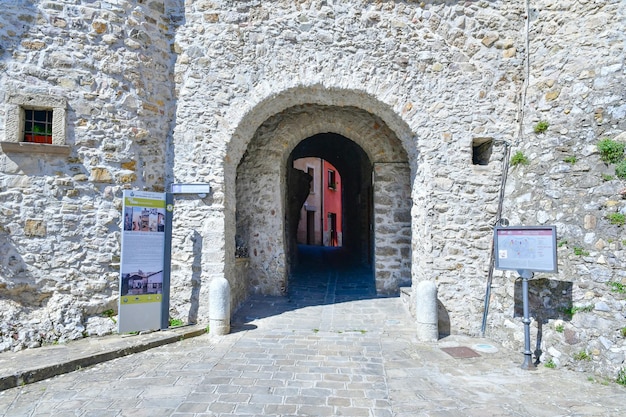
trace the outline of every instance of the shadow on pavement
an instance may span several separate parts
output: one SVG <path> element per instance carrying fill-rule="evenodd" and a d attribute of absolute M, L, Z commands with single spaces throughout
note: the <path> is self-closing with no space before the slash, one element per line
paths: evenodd
<path fill-rule="evenodd" d="M 254 320 L 281 314 L 285 312 L 312 306 L 343 303 L 352 301 L 377 298 L 372 266 L 360 264 L 349 251 L 341 247 L 330 247 L 299 245 L 298 250 L 299 263 L 292 272 L 289 278 L 288 291 L 286 296 L 274 296 L 252 295 L 246 300 L 233 316 L 231 328 L 233 332 L 249 329 L 249 322 Z"/>

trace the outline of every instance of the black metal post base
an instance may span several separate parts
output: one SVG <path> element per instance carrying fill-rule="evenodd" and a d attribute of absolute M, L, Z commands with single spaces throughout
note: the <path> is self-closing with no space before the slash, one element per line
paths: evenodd
<path fill-rule="evenodd" d="M 533 272 L 526 270 L 520 270 L 519 273 L 522 278 L 523 313 L 524 315 L 523 319 L 525 340 L 524 353 L 524 361 L 520 368 L 527 370 L 536 370 L 536 367 L 532 361 L 532 353 L 530 349 L 530 325 L 531 321 L 529 317 L 529 307 L 528 280 L 533 277 Z"/>

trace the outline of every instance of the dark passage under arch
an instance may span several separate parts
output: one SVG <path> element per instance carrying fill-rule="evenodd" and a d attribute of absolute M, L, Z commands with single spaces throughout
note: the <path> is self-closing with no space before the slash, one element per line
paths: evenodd
<path fill-rule="evenodd" d="M 300 158 L 311 157 L 322 158 L 336 167 L 342 179 L 343 235 L 343 246 L 332 258 L 338 267 L 357 266 L 361 268 L 365 266 L 372 267 L 373 255 L 372 216 L 372 164 L 366 153 L 353 141 L 341 135 L 332 133 L 323 133 L 306 138 L 295 147 L 288 160 L 288 168 L 293 167 L 293 161 Z M 304 259 L 320 252 L 299 249 L 296 240 L 296 230 L 303 201 L 299 196 L 308 195 L 308 185 L 296 179 L 294 169 L 287 169 L 287 198 L 288 204 L 286 228 L 288 255 L 291 273 L 302 262 L 310 262 L 310 259 Z"/>

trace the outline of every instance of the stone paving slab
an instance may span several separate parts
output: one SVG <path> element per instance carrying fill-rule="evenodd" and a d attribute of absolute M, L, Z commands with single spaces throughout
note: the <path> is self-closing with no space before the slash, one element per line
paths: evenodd
<path fill-rule="evenodd" d="M 92 337 L 69 342 L 16 352 L 6 352 L 0 353 L 0 391 L 26 384 L 35 382 L 103 362 L 188 338 L 200 335 L 206 332 L 204 326 L 183 326 L 162 331 L 151 332 L 134 335 L 112 335 L 101 337 Z"/>
<path fill-rule="evenodd" d="M 416 340 L 416 326 L 400 297 L 376 297 L 369 274 L 310 267 L 291 282 L 290 295 L 285 297 L 251 297 L 233 317 L 230 335 L 213 336 L 198 329 L 198 337 L 160 340 L 161 345 L 37 382 L 0 391 L 0 416 L 15 417 L 77 416 L 82 417 L 278 417 L 307 416 L 396 417 L 620 417 L 626 415 L 626 388 L 613 382 L 599 383 L 587 375 L 563 369 L 549 369 L 541 366 L 535 371 L 521 370 L 524 355 L 501 347 L 489 339 L 452 335 L 431 343 L 421 343 Z M 0 356 L 0 370 L 9 375 L 27 375 L 28 370 L 50 362 L 52 357 L 63 358 L 75 369 L 74 358 L 104 357 L 99 353 L 117 350 L 100 345 L 111 343 L 120 352 L 128 352 L 129 344 L 142 338 L 93 339 L 65 345 L 60 349 L 46 348 Z M 455 357 L 443 350 L 450 348 L 469 348 L 480 354 L 474 357 Z M 145 339 L 166 337 L 167 331 L 146 335 Z"/>
<path fill-rule="evenodd" d="M 291 308 L 288 298 L 264 298 L 251 299 L 234 320 L 232 334 L 218 337 L 207 334 L 168 344 L 31 384 L 0 392 L 0 415 L 15 417 L 72 416 L 118 417 L 123 416 L 175 417 L 330 416 L 377 417 L 527 416 L 537 417 L 574 416 L 614 417 L 626 415 L 626 389 L 614 383 L 602 384 L 589 380 L 587 375 L 566 370 L 541 367 L 532 372 L 520 369 L 523 354 L 505 349 L 488 339 L 454 335 L 432 343 L 418 343 L 415 338 L 415 327 L 399 298 L 373 298 L 332 304 Z M 454 358 L 441 348 L 488 345 L 494 348 L 471 358 Z"/>

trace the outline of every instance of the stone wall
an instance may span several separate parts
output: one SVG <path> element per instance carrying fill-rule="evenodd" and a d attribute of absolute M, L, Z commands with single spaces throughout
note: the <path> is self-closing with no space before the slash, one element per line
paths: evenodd
<path fill-rule="evenodd" d="M 165 15 L 163 2 L 87 2 L 63 1 L 49 2 L 10 0 L 4 2 L 0 22 L 0 141 L 7 143 L 16 132 L 6 132 L 7 113 L 11 108 L 10 97 L 20 94 L 33 98 L 33 104 L 46 105 L 51 97 L 63 97 L 67 103 L 65 138 L 53 138 L 69 148 L 66 154 L 51 153 L 41 145 L 0 153 L 0 209 L 2 216 L 0 227 L 0 350 L 78 338 L 110 329 L 91 328 L 89 317 L 117 307 L 121 209 L 121 192 L 123 188 L 163 190 L 165 178 L 166 145 L 173 117 L 173 57 L 170 50 L 176 21 Z M 106 317 L 105 324 L 113 323 Z"/>
<path fill-rule="evenodd" d="M 374 227 L 375 233 L 374 258 L 376 263 L 374 267 L 377 293 L 382 294 L 398 294 L 399 288 L 411 284 L 411 210 L 410 187 L 410 170 L 407 163 L 399 162 L 379 162 L 374 165 Z"/>
<path fill-rule="evenodd" d="M 213 192 L 205 198 L 179 197 L 176 202 L 173 246 L 172 317 L 206 320 L 208 281 L 225 275 L 240 302 L 257 283 L 268 282 L 277 294 L 288 265 L 280 251 L 285 216 L 259 231 L 258 247 L 268 247 L 270 227 L 281 229 L 266 258 L 250 260 L 247 268 L 236 263 L 235 252 L 242 189 L 252 189 L 243 169 L 253 149 L 263 150 L 277 170 L 284 169 L 290 150 L 308 136 L 328 130 L 358 142 L 375 166 L 381 152 L 401 156 L 408 167 L 402 177 L 410 187 L 411 206 L 403 207 L 398 220 L 405 226 L 410 211 L 410 262 L 403 260 L 401 268 L 410 269 L 413 285 L 422 280 L 436 281 L 442 309 L 449 315 L 451 333 L 479 334 L 484 311 L 493 227 L 500 211 L 513 224 L 557 224 L 559 236 L 559 274 L 539 278 L 533 285 L 535 339 L 541 337 L 542 358 L 612 376 L 624 360 L 624 294 L 612 290 L 625 282 L 622 228 L 609 223 L 605 214 L 624 211 L 623 180 L 608 178 L 615 170 L 598 159 L 597 141 L 604 137 L 619 138 L 626 129 L 624 54 L 625 5 L 620 1 L 472 1 L 330 0 L 268 1 L 174 0 L 94 2 L 8 0 L 0 17 L 0 142 L 13 135 L 6 131 L 9 97 L 18 93 L 62 97 L 67 101 L 66 156 L 4 151 L 0 155 L 0 276 L 2 349 L 16 349 L 54 340 L 81 337 L 100 313 L 116 306 L 121 189 L 163 190 L 170 182 L 209 182 Z M 494 272 L 486 333 L 513 347 L 519 347 L 523 327 L 515 315 L 519 305 L 514 274 Z M 273 216 L 283 215 L 284 177 L 267 169 L 268 177 L 255 178 L 271 195 L 256 207 Z M 491 143 L 491 157 L 477 165 L 472 150 L 480 143 Z M 529 165 L 508 166 L 509 159 L 519 150 L 529 159 Z M 536 135 L 532 129 L 542 119 L 550 123 L 547 131 Z M 588 351 L 591 361 L 573 360 L 581 350 Z M 503 171 L 507 174 L 501 206 Z"/>
<path fill-rule="evenodd" d="M 623 226 L 612 224 L 607 217 L 610 213 L 626 213 L 626 202 L 623 197 L 624 181 L 615 176 L 615 164 L 603 163 L 598 152 L 598 142 L 605 138 L 626 142 L 626 108 L 624 50 L 626 38 L 622 29 L 626 18 L 626 3 L 617 1 L 601 2 L 582 1 L 574 2 L 532 1 L 528 26 L 527 81 L 521 93 L 523 116 L 520 132 L 512 143 L 511 153 L 523 152 L 529 163 L 510 167 L 503 214 L 513 224 L 557 225 L 559 274 L 537 274 L 531 285 L 531 314 L 537 319 L 533 324 L 533 341 L 540 339 L 543 362 L 551 360 L 558 365 L 596 371 L 611 379 L 624 363 L 626 350 L 626 298 L 622 286 L 626 281 Z M 489 332 L 514 347 L 520 343 L 520 333 L 515 333 L 513 338 L 503 336 L 519 325 L 513 318 L 520 306 L 515 274 L 495 275 Z M 542 121 L 549 125 L 544 133 L 535 133 L 535 127 Z"/>

